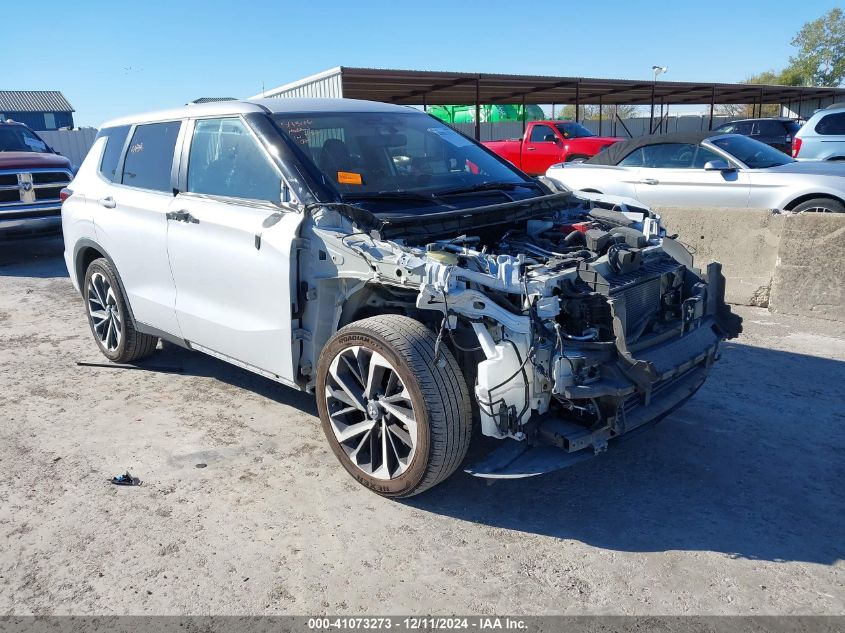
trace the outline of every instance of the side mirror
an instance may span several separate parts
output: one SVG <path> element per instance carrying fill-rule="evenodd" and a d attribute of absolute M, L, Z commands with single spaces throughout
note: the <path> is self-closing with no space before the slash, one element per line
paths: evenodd
<path fill-rule="evenodd" d="M 724 160 L 712 160 L 705 163 L 704 168 L 707 171 L 736 171 L 736 168 L 731 166 Z"/>

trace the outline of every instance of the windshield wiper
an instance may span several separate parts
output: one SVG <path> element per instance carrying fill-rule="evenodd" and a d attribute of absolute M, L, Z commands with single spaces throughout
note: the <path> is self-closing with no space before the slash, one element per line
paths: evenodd
<path fill-rule="evenodd" d="M 441 200 L 436 195 L 404 191 L 381 191 L 356 194 L 345 194 L 341 196 L 345 200 L 371 200 L 375 201 L 384 200 L 394 200 L 414 202 L 420 202 L 454 209 L 455 207 Z"/>
<path fill-rule="evenodd" d="M 539 188 L 539 184 L 532 182 L 499 182 L 491 181 L 471 185 L 438 191 L 436 195 L 443 196 L 492 190 L 512 190 L 518 187 L 523 187 L 535 189 Z"/>

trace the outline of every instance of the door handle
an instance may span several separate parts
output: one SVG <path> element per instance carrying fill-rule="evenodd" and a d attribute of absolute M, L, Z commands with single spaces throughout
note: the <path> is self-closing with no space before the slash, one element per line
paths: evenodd
<path fill-rule="evenodd" d="M 116 207 L 116 202 L 111 196 L 99 199 L 98 201 L 100 205 L 106 208 L 112 209 Z"/>
<path fill-rule="evenodd" d="M 535 151 L 536 148 L 534 147 L 528 147 L 527 146 L 526 151 Z"/>
<path fill-rule="evenodd" d="M 181 210 L 173 212 L 168 212 L 165 217 L 169 220 L 198 224 L 199 220 L 193 216 L 186 210 Z"/>
<path fill-rule="evenodd" d="M 657 179 L 649 178 L 639 179 L 639 183 L 649 185 L 656 185 L 660 183 Z"/>

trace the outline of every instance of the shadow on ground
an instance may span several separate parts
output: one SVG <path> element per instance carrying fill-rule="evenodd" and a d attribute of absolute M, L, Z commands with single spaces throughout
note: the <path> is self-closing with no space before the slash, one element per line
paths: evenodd
<path fill-rule="evenodd" d="M 67 277 L 68 273 L 63 258 L 63 243 L 62 236 L 57 236 L 7 240 L 0 240 L 0 276 L 40 278 L 54 278 Z"/>
<path fill-rule="evenodd" d="M 488 483 L 459 472 L 438 487 L 402 503 L 415 508 L 479 524 L 576 541 L 611 550 L 651 552 L 673 550 L 721 552 L 728 556 L 775 561 L 801 561 L 830 564 L 845 558 L 845 362 L 733 343 L 724 346 L 723 358 L 704 387 L 683 408 L 652 429 L 587 462 L 541 477 Z M 213 358 L 168 344 L 146 364 L 183 367 L 184 374 L 211 377 L 316 416 L 314 398 Z M 61 257 L 61 240 L 43 241 L 33 250 L 0 250 L 0 275 L 55 277 L 67 275 Z"/>
<path fill-rule="evenodd" d="M 612 550 L 649 552 L 673 550 L 724 552 L 727 556 L 776 561 L 794 560 L 830 564 L 845 558 L 845 406 L 845 362 L 730 343 L 706 386 L 683 408 L 652 429 L 594 459 L 564 470 L 531 479 L 500 481 L 493 484 L 462 474 L 406 503 L 417 508 L 481 524 L 577 541 Z"/>

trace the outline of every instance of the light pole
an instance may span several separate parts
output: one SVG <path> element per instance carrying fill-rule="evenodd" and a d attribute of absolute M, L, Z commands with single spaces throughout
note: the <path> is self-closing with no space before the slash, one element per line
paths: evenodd
<path fill-rule="evenodd" d="M 668 72 L 668 66 L 653 65 L 652 69 L 654 73 L 654 81 L 656 82 L 659 75 L 663 74 Z M 663 132 L 663 100 L 661 97 L 660 112 L 660 131 Z M 654 105 L 652 102 L 652 114 L 654 109 Z M 652 116 L 653 119 L 653 113 Z"/>

